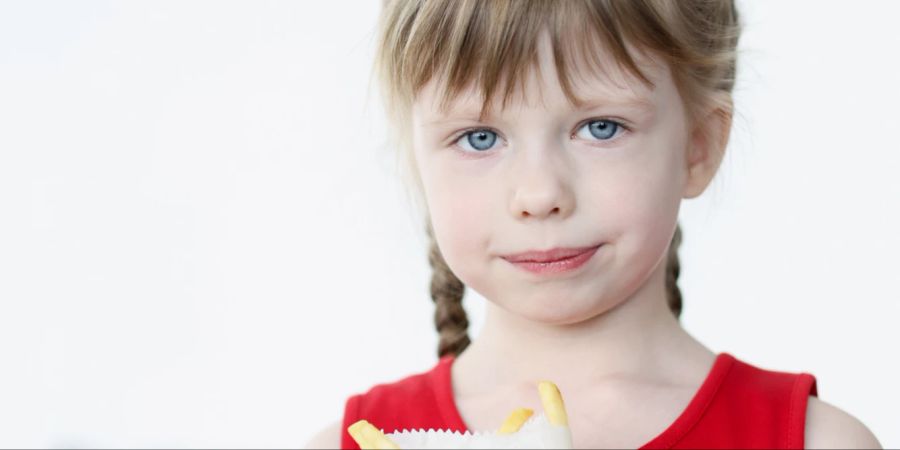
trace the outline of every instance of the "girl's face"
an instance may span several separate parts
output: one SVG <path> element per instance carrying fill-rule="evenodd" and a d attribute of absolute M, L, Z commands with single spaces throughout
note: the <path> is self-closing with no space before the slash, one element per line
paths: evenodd
<path fill-rule="evenodd" d="M 542 84 L 532 75 L 525 84 L 525 98 L 515 96 L 504 111 L 498 105 L 486 123 L 477 121 L 482 100 L 469 90 L 459 98 L 447 114 L 438 112 L 434 81 L 419 92 L 413 112 L 413 150 L 436 240 L 449 267 L 467 285 L 504 309 L 533 320 L 558 324 L 574 323 L 597 315 L 621 303 L 643 285 L 664 258 L 676 225 L 681 198 L 700 194 L 691 186 L 686 154 L 690 139 L 682 102 L 667 67 L 642 68 L 655 85 L 654 89 L 622 74 L 613 80 L 597 77 L 576 79 L 576 94 L 587 101 L 583 110 L 569 105 L 557 79 L 548 40 L 544 39 L 539 53 Z M 592 257 L 576 269 L 554 274 L 535 274 L 503 258 L 521 252 L 600 245 Z M 609 57 L 607 67 L 616 67 Z M 542 95 L 543 103 L 532 101 Z"/>

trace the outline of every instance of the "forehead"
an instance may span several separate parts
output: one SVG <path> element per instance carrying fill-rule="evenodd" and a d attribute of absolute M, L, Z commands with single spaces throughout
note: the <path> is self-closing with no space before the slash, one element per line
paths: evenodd
<path fill-rule="evenodd" d="M 551 110 L 570 110 L 574 107 L 590 108 L 605 105 L 650 108 L 658 104 L 668 89 L 674 88 L 668 66 L 661 59 L 631 50 L 640 71 L 651 81 L 649 85 L 627 70 L 605 51 L 598 50 L 594 64 L 588 63 L 585 58 L 572 58 L 570 66 L 564 68 L 568 76 L 576 103 L 571 103 L 565 93 L 558 75 L 552 51 L 546 41 L 539 48 L 537 66 L 532 68 L 511 92 L 505 109 L 502 103 L 508 80 L 500 79 L 490 101 L 491 111 L 495 113 L 509 109 L 540 108 Z M 443 85 L 434 77 L 417 93 L 413 107 L 415 116 L 420 120 L 427 122 L 461 117 L 479 119 L 484 103 L 480 86 L 473 79 L 454 96 L 449 99 L 446 111 L 440 108 Z"/>
<path fill-rule="evenodd" d="M 489 101 L 485 102 L 484 86 L 474 79 L 467 80 L 465 86 L 454 89 L 445 85 L 440 79 L 433 78 L 416 93 L 413 104 L 414 114 L 438 117 L 461 114 L 474 115 L 483 119 L 492 112 L 521 108 L 569 108 L 594 105 L 598 103 L 618 105 L 652 106 L 673 87 L 669 67 L 662 59 L 629 47 L 632 56 L 638 68 L 647 81 L 641 79 L 626 68 L 601 46 L 595 48 L 590 57 L 569 54 L 562 64 L 553 52 L 549 37 L 545 33 L 539 41 L 535 61 L 524 74 L 514 77 L 516 84 L 507 90 L 509 75 L 501 78 Z M 564 88 L 567 83 L 569 92 Z"/>

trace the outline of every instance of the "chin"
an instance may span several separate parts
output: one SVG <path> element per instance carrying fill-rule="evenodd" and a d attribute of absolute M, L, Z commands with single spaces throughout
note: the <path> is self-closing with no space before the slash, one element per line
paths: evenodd
<path fill-rule="evenodd" d="M 600 302 L 596 297 L 590 300 L 584 299 L 575 299 L 571 296 L 544 298 L 533 296 L 523 302 L 506 309 L 515 314 L 531 321 L 553 325 L 571 325 L 589 320 L 615 307 L 617 305 L 607 305 Z"/>

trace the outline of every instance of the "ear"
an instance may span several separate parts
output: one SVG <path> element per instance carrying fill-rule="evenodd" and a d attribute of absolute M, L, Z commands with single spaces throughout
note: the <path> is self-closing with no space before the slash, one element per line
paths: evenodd
<path fill-rule="evenodd" d="M 685 163 L 686 177 L 682 196 L 686 199 L 695 198 L 704 192 L 717 172 L 723 159 L 729 138 L 732 123 L 733 109 L 730 95 L 725 102 L 713 108 L 708 109 L 703 113 L 691 132 L 689 143 L 685 153 Z"/>

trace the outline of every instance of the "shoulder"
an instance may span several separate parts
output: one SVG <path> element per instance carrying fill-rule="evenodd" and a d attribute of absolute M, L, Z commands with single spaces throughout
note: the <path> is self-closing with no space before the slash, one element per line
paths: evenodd
<path fill-rule="evenodd" d="M 805 433 L 805 447 L 808 448 L 881 449 L 882 447 L 872 432 L 858 419 L 844 411 L 826 402 L 820 400 L 815 396 L 810 396 L 807 405 Z"/>
<path fill-rule="evenodd" d="M 341 429 L 342 421 L 339 420 L 327 426 L 314 435 L 304 446 L 305 449 L 341 449 Z"/>
<path fill-rule="evenodd" d="M 344 413 L 342 419 L 322 429 L 306 444 L 306 448 L 339 448 L 343 445 L 356 448 L 346 428 L 360 419 L 365 419 L 380 428 L 388 430 L 417 427 L 424 428 L 435 425 L 421 419 L 435 416 L 439 411 L 435 390 L 438 383 L 435 377 L 445 373 L 439 371 L 450 360 L 443 358 L 429 369 L 398 377 L 390 381 L 381 382 L 348 396 L 344 403 Z"/>
<path fill-rule="evenodd" d="M 351 397 L 348 402 L 348 406 L 360 408 L 360 413 L 368 407 L 376 407 L 381 410 L 388 408 L 402 408 L 412 402 L 419 402 L 423 400 L 431 400 L 435 393 L 435 389 L 442 385 L 448 373 L 449 363 L 453 360 L 444 357 L 427 369 L 397 378 L 391 381 L 379 383 L 372 386 L 367 390 Z"/>
<path fill-rule="evenodd" d="M 409 375 L 392 381 L 379 383 L 362 392 L 353 395 L 347 400 L 346 407 L 348 413 L 368 416 L 375 414 L 380 416 L 392 410 L 401 410 L 410 406 L 410 403 L 416 403 L 426 400 L 431 400 L 434 395 L 434 373 L 430 371 Z"/>

